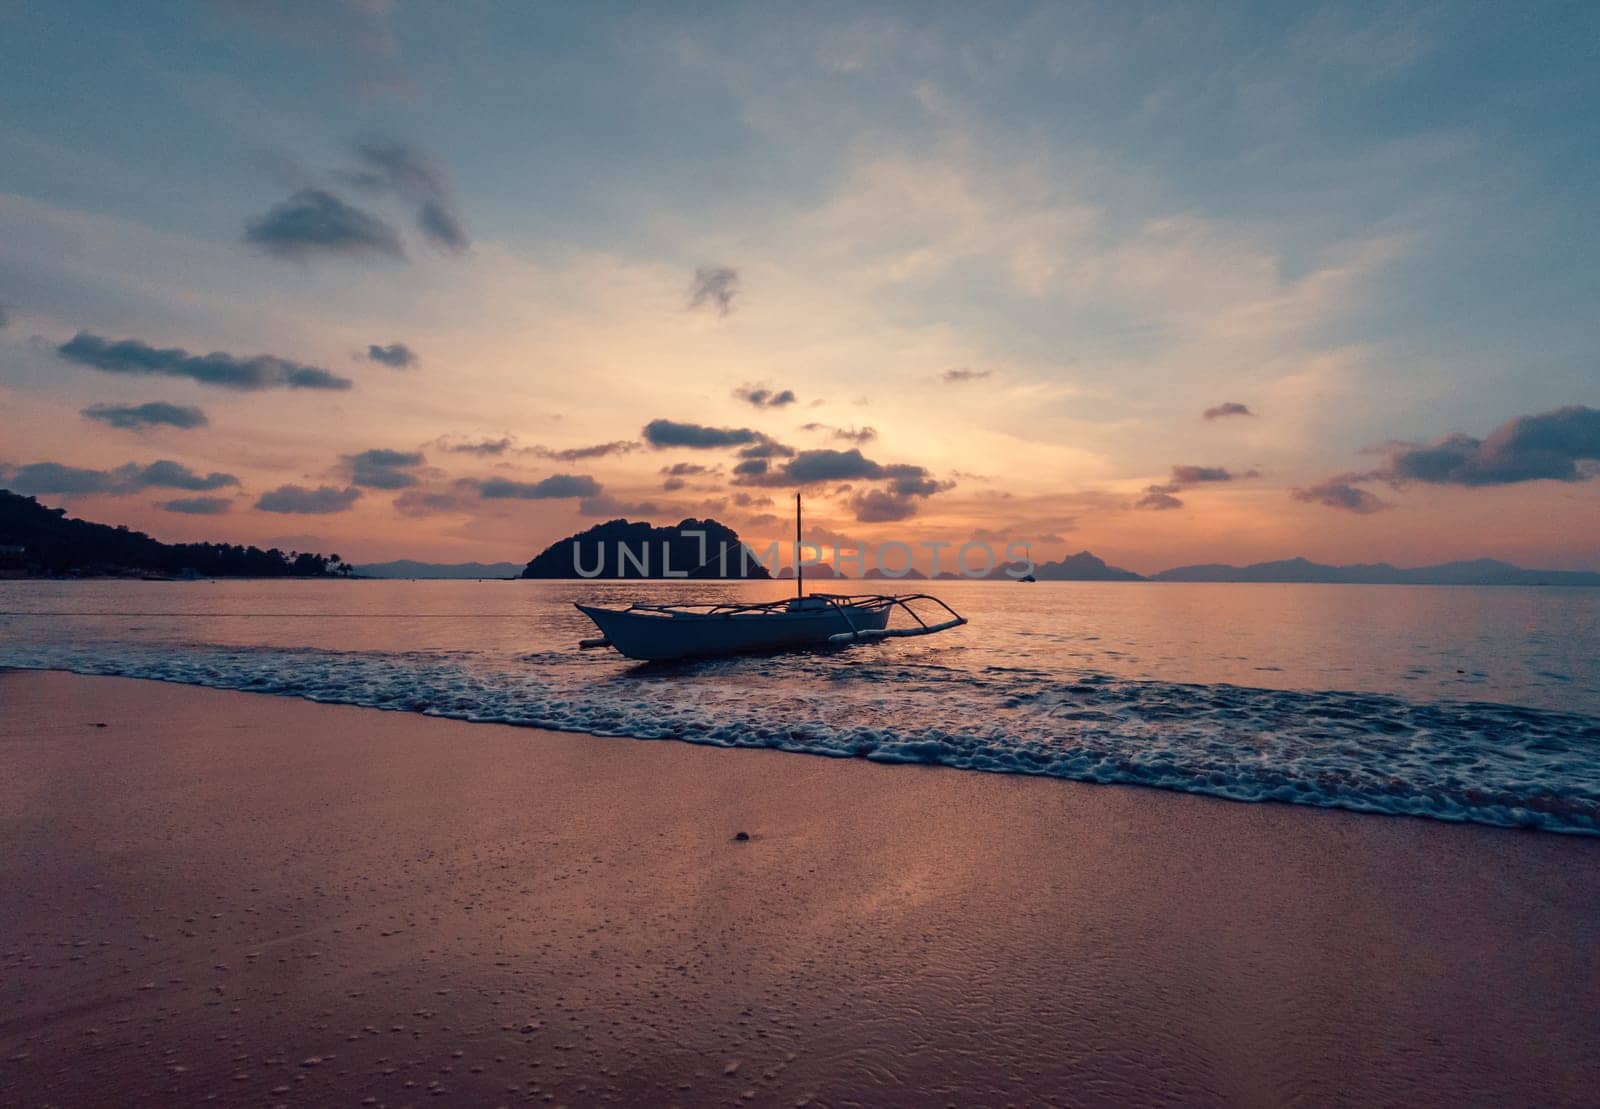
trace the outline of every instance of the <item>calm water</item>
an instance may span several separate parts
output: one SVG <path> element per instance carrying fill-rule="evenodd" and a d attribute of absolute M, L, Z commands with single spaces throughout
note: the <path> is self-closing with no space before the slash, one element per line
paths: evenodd
<path fill-rule="evenodd" d="M 0 665 L 136 676 L 493 721 L 593 732 L 1151 785 L 1250 800 L 1272 800 L 1600 834 L 1600 590 L 1181 584 L 940 582 L 931 588 L 972 620 L 968 627 L 924 639 L 890 641 L 832 652 L 649 667 L 574 646 L 594 630 L 570 602 L 786 596 L 782 583 L 322 582 L 0 582 Z"/>

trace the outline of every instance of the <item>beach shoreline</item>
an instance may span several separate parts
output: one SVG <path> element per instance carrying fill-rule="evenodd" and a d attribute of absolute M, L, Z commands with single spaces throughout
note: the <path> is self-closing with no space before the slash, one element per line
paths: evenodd
<path fill-rule="evenodd" d="M 140 680 L 0 671 L 0 797 L 7 847 L 0 869 L 0 1104 L 364 1102 L 852 1105 L 1154 1102 L 1583 1103 L 1600 1083 L 1600 1053 L 1589 1025 L 1600 1006 L 1600 848 L 1592 839 L 1031 777 L 542 731 Z"/>

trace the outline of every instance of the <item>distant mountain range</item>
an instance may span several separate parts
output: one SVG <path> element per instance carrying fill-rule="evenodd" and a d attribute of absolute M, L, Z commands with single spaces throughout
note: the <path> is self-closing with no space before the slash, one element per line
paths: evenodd
<path fill-rule="evenodd" d="M 1301 557 L 1240 567 L 1220 564 L 1205 564 L 1174 568 L 1154 574 L 1151 580 L 1175 582 L 1333 583 L 1344 584 L 1600 586 L 1600 573 L 1577 571 L 1530 570 L 1490 558 L 1403 569 L 1386 563 L 1337 566 L 1315 563 Z"/>
<path fill-rule="evenodd" d="M 447 564 L 402 559 L 389 562 L 365 564 L 355 567 L 356 576 L 391 579 L 450 579 L 515 578 L 521 575 L 523 568 L 521 564 L 506 562 L 489 563 L 471 562 Z"/>

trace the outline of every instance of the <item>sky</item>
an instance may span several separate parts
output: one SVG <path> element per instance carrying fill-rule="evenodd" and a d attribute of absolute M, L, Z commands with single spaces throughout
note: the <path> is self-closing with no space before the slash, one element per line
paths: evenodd
<path fill-rule="evenodd" d="M 524 561 L 548 543 L 608 518 L 716 517 L 759 546 L 789 534 L 793 492 L 806 494 L 808 537 L 839 544 L 1021 542 L 1038 561 L 1085 549 L 1132 570 L 1289 557 L 1416 564 L 1489 556 L 1549 568 L 1600 569 L 1600 9 L 1585 5 L 852 5 L 411 4 L 400 0 L 235 0 L 147 5 L 0 1 L 0 486 L 171 541 L 214 539 L 341 553 L 347 560 Z"/>

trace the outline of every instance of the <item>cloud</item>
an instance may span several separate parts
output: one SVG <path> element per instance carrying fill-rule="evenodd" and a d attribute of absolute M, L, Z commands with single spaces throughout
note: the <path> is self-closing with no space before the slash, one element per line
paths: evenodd
<path fill-rule="evenodd" d="M 908 497 L 884 490 L 870 490 L 853 496 L 851 502 L 857 521 L 866 523 L 889 522 L 905 519 L 915 515 L 917 508 L 915 503 Z"/>
<path fill-rule="evenodd" d="M 458 479 L 447 490 L 426 490 L 414 488 L 408 489 L 394 499 L 393 505 L 401 514 L 410 517 L 421 517 L 444 514 L 470 512 L 477 502 L 478 483 L 470 479 Z"/>
<path fill-rule="evenodd" d="M 1371 493 L 1350 484 L 1350 478 L 1359 478 L 1361 475 L 1347 475 L 1328 479 L 1316 485 L 1291 490 L 1291 497 L 1297 501 L 1319 504 L 1360 514 L 1371 514 L 1390 506 Z"/>
<path fill-rule="evenodd" d="M 1475 487 L 1506 485 L 1539 480 L 1578 482 L 1600 475 L 1600 410 L 1578 405 L 1507 420 L 1482 439 L 1456 432 L 1429 444 L 1391 444 L 1385 464 L 1368 472 L 1339 474 L 1312 486 L 1290 491 L 1294 499 L 1367 514 L 1390 506 L 1358 485 L 1381 481 L 1398 488 L 1413 483 Z"/>
<path fill-rule="evenodd" d="M 738 452 L 739 457 L 746 459 L 758 458 L 793 457 L 796 453 L 795 449 L 787 445 L 763 436 L 760 441 L 742 448 Z"/>
<path fill-rule="evenodd" d="M 425 460 L 421 451 L 409 452 L 382 449 L 371 449 L 357 454 L 343 456 L 351 485 L 387 490 L 408 488 L 417 485 L 419 478 L 410 471 L 423 464 Z"/>
<path fill-rule="evenodd" d="M 716 428 L 697 424 L 677 422 L 665 419 L 655 419 L 642 429 L 642 438 L 654 448 L 684 447 L 698 449 L 710 449 L 764 442 L 766 437 L 751 428 Z"/>
<path fill-rule="evenodd" d="M 1149 486 L 1144 495 L 1134 502 L 1134 508 L 1161 511 L 1181 508 L 1185 505 L 1181 499 L 1173 495 L 1168 491 L 1168 487 L 1156 486 Z"/>
<path fill-rule="evenodd" d="M 1221 466 L 1173 465 L 1170 480 L 1172 485 L 1181 486 L 1203 483 L 1229 482 L 1235 480 L 1236 475 Z M 1246 477 L 1256 476 L 1255 470 L 1239 476 Z"/>
<path fill-rule="evenodd" d="M 453 441 L 443 437 L 436 441 L 437 446 L 448 453 L 461 453 L 491 456 L 497 456 L 503 454 L 514 446 L 516 440 L 509 435 L 500 438 L 471 441 Z"/>
<path fill-rule="evenodd" d="M 344 390 L 350 388 L 353 382 L 315 366 L 301 364 L 266 354 L 242 358 L 221 351 L 196 356 L 181 348 L 154 348 L 139 340 L 110 340 L 82 331 L 55 349 L 64 359 L 111 373 L 138 375 L 160 375 L 188 378 L 203 384 L 243 391 L 252 391 L 275 388 Z"/>
<path fill-rule="evenodd" d="M 404 343 L 397 342 L 386 345 L 372 344 L 367 348 L 367 359 L 398 369 L 405 369 L 414 366 L 418 360 L 416 354 Z"/>
<path fill-rule="evenodd" d="M 353 486 L 342 488 L 323 486 L 312 489 L 293 484 L 286 484 L 261 495 L 255 506 L 258 510 L 276 513 L 318 515 L 347 511 L 362 495 L 361 490 Z"/>
<path fill-rule="evenodd" d="M 110 472 L 72 467 L 52 462 L 42 462 L 7 468 L 0 474 L 0 478 L 11 491 L 23 494 L 72 493 L 105 493 L 114 491 L 115 479 Z"/>
<path fill-rule="evenodd" d="M 523 482 L 497 477 L 482 481 L 479 486 L 480 496 L 486 499 L 560 499 L 581 497 L 586 498 L 599 496 L 602 488 L 594 478 L 584 475 L 556 474 L 533 483 Z"/>
<path fill-rule="evenodd" d="M 192 515 L 221 515 L 230 512 L 233 504 L 230 499 L 219 497 L 195 497 L 193 498 L 181 498 L 162 502 L 159 507 L 170 512 Z"/>
<path fill-rule="evenodd" d="M 987 379 L 992 375 L 992 370 L 975 370 L 964 367 L 947 369 L 941 376 L 941 380 L 948 384 L 955 384 Z"/>
<path fill-rule="evenodd" d="M 817 422 L 812 422 L 802 426 L 801 430 L 808 431 L 828 431 L 835 439 L 862 444 L 875 440 L 878 434 L 875 428 L 868 426 L 858 428 L 841 428 Z"/>
<path fill-rule="evenodd" d="M 733 302 L 739 291 L 739 278 L 737 270 L 727 267 L 699 267 L 695 272 L 689 292 L 689 309 L 710 308 L 720 316 L 726 317 L 733 309 Z"/>
<path fill-rule="evenodd" d="M 185 429 L 205 426 L 208 422 L 202 410 L 195 407 L 180 406 L 162 402 L 151 402 L 138 405 L 118 405 L 98 404 L 82 409 L 80 413 L 84 418 L 105 423 L 113 427 L 128 429 L 140 429 L 162 425 Z"/>
<path fill-rule="evenodd" d="M 95 470 L 68 466 L 53 462 L 42 462 L 0 469 L 0 477 L 13 491 L 25 494 L 60 493 L 97 494 L 124 496 L 150 488 L 167 488 L 191 491 L 205 491 L 239 485 L 238 477 L 218 471 L 202 475 L 175 461 L 159 460 L 146 465 L 129 463 L 112 470 Z"/>
<path fill-rule="evenodd" d="M 417 225 L 432 246 L 451 253 L 462 253 L 472 246 L 454 205 L 451 186 L 446 174 L 433 158 L 415 146 L 391 140 L 356 144 L 354 150 L 363 168 L 344 177 L 360 186 L 379 191 L 391 191 L 418 205 Z"/>
<path fill-rule="evenodd" d="M 747 384 L 734 390 L 732 395 L 758 408 L 779 408 L 795 403 L 798 398 L 791 389 L 776 390 L 770 387 Z"/>
<path fill-rule="evenodd" d="M 260 217 L 247 223 L 245 240 L 279 257 L 302 261 L 319 254 L 359 257 L 382 257 L 404 259 L 405 252 L 397 231 L 383 219 L 347 203 L 332 193 L 316 188 L 306 188 L 298 191 Z"/>
<path fill-rule="evenodd" d="M 662 467 L 660 471 L 663 475 L 680 478 L 685 477 L 706 475 L 713 472 L 713 468 L 695 463 L 680 462 L 670 466 Z"/>
<path fill-rule="evenodd" d="M 657 515 L 663 511 L 661 506 L 653 502 L 624 502 L 606 494 L 598 494 L 581 501 L 578 507 L 579 514 L 586 517 L 640 516 L 645 517 Z"/>
<path fill-rule="evenodd" d="M 1536 480 L 1574 482 L 1594 477 L 1598 469 L 1584 464 L 1600 461 L 1600 410 L 1581 406 L 1571 406 L 1544 413 L 1513 418 L 1493 430 L 1482 440 L 1458 432 L 1429 445 L 1403 445 L 1394 450 L 1385 469 L 1375 474 L 1396 483 L 1416 482 L 1473 486 L 1500 485 Z"/>
<path fill-rule="evenodd" d="M 1203 418 L 1208 421 L 1234 416 L 1242 416 L 1253 417 L 1257 415 L 1245 404 L 1229 401 L 1206 409 L 1203 413 Z"/>
<path fill-rule="evenodd" d="M 10 319 L 7 307 L 4 303 L 0 303 L 0 329 L 4 329 L 9 323 Z"/>
<path fill-rule="evenodd" d="M 882 522 L 907 518 L 916 512 L 915 500 L 949 489 L 953 483 L 936 479 L 924 467 L 908 464 L 883 464 L 862 455 L 857 448 L 842 451 L 829 449 L 802 451 L 776 467 L 767 458 L 751 458 L 734 466 L 734 484 L 770 487 L 786 487 L 859 481 L 884 483 L 881 488 L 857 492 L 850 501 L 858 520 L 865 522 Z"/>
<path fill-rule="evenodd" d="M 641 447 L 636 441 L 612 441 L 612 442 L 572 448 L 554 449 L 538 446 L 530 448 L 530 453 L 543 458 L 561 461 L 578 461 L 592 458 L 631 453 Z"/>

